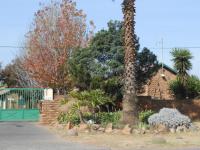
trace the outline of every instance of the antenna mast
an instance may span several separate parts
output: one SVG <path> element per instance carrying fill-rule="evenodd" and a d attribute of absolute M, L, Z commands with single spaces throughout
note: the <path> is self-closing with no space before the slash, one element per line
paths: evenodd
<path fill-rule="evenodd" d="M 163 62 L 164 64 L 164 62 L 163 58 L 164 60 L 163 55 L 163 48 L 164 50 L 163 45 L 164 41 L 162 37 L 161 42 L 161 47 L 162 59 L 161 57 L 162 61 L 161 59 L 162 67 L 162 74 L 164 74 L 164 69 L 163 71 L 164 66 Z"/>

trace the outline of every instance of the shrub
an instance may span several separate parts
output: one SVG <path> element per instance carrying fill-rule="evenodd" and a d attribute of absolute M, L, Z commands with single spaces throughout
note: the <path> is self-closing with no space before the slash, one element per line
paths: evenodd
<path fill-rule="evenodd" d="M 191 125 L 191 121 L 190 118 L 180 113 L 177 109 L 176 109 L 165 108 L 161 109 L 159 113 L 153 114 L 153 115 L 149 117 L 148 122 L 151 126 L 154 126 L 163 125 L 169 128 L 178 128 L 176 127 L 181 126 L 185 125 L 183 126 L 188 127 Z"/>
<path fill-rule="evenodd" d="M 110 97 L 106 95 L 105 94 L 102 90 L 100 90 L 96 89 L 98 90 L 82 91 L 83 92 L 74 91 L 70 92 L 67 99 L 62 101 L 61 100 L 61 104 L 65 104 L 64 105 L 60 107 L 61 111 L 66 113 L 69 115 L 67 116 L 75 115 L 79 114 L 78 115 L 80 118 L 81 122 L 84 122 L 84 119 L 83 114 L 85 113 L 84 110 L 86 110 L 86 109 L 82 109 L 83 107 L 87 107 L 87 114 L 89 112 L 93 113 L 93 115 L 97 112 L 99 112 L 102 106 L 109 104 L 113 104 L 113 103 Z"/>
<path fill-rule="evenodd" d="M 57 119 L 60 125 L 61 124 L 69 122 L 67 121 L 67 117 L 66 113 L 62 113 L 64 112 L 60 113 Z"/>
<path fill-rule="evenodd" d="M 171 82 L 170 84 L 170 88 L 173 93 L 174 94 L 176 98 L 181 99 L 185 99 L 186 97 L 190 98 L 194 98 L 198 96 L 200 92 L 200 81 L 198 77 L 194 76 L 189 76 L 191 77 L 188 77 L 186 81 L 186 85 L 184 86 L 179 79 L 177 79 Z"/>
<path fill-rule="evenodd" d="M 113 125 L 116 125 L 119 121 L 121 117 L 121 112 L 109 112 L 111 113 L 105 112 L 99 112 L 101 113 L 97 113 L 96 118 L 96 122 L 100 124 L 105 125 L 109 123 L 113 123 Z"/>
<path fill-rule="evenodd" d="M 64 98 L 60 100 L 60 105 L 64 105 L 68 103 L 69 100 Z"/>
<path fill-rule="evenodd" d="M 87 113 L 83 114 L 83 119 L 86 121 L 92 120 L 96 123 L 100 124 L 105 125 L 109 123 L 113 123 L 113 125 L 115 125 L 119 122 L 121 115 L 121 113 L 119 112 L 109 112 L 111 113 L 105 112 L 99 112 L 101 113 L 96 113 L 94 118 L 93 114 L 89 113 Z M 72 124 L 76 125 L 80 124 L 80 119 L 78 115 L 79 114 L 73 113 L 75 114 L 65 113 L 60 113 L 59 118 L 58 116 L 58 120 L 60 124 L 65 123 L 71 122 Z"/>
<path fill-rule="evenodd" d="M 58 122 L 61 124 L 70 122 L 75 125 L 79 124 L 80 122 L 79 116 L 75 114 L 64 113 L 60 113 L 60 115 L 58 117 Z"/>
<path fill-rule="evenodd" d="M 148 124 L 148 118 L 156 112 L 154 112 L 150 110 L 146 110 L 148 111 L 143 111 L 139 113 L 139 120 L 141 123 Z"/>
<path fill-rule="evenodd" d="M 173 81 L 170 83 L 170 89 L 177 99 L 182 99 L 186 98 L 186 89 L 182 84 L 180 81 L 180 80 L 177 79 Z"/>
<path fill-rule="evenodd" d="M 79 122 L 81 122 L 78 114 L 76 113 L 71 114 L 69 113 L 60 113 L 60 114 L 57 119 L 60 124 L 67 123 L 69 122 L 73 124 L 73 125 L 77 125 L 81 123 Z M 92 119 L 93 117 L 91 113 L 86 113 L 84 114 L 83 115 L 83 119 L 87 121 Z"/>
<path fill-rule="evenodd" d="M 76 99 L 77 99 L 79 103 L 80 101 L 80 105 L 84 106 L 88 106 L 90 108 L 94 111 L 95 109 L 99 109 L 100 107 L 101 106 L 106 104 L 113 103 L 110 97 L 105 94 L 102 90 L 97 89 L 97 90 L 84 91 L 80 92 L 74 92 L 74 91 L 70 93 L 70 97 L 71 96 Z"/>
<path fill-rule="evenodd" d="M 195 76 L 192 76 L 188 78 L 187 83 L 187 93 L 190 98 L 194 98 L 198 96 L 200 91 L 200 82 L 199 78 Z"/>

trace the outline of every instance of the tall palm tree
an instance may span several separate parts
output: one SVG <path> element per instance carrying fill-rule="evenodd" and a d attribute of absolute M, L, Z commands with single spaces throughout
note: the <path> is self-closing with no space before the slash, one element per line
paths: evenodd
<path fill-rule="evenodd" d="M 136 124 L 137 120 L 138 113 L 137 108 L 137 101 L 135 83 L 135 61 L 136 57 L 135 40 L 134 36 L 135 34 L 135 4 L 136 0 L 123 0 L 122 6 L 124 17 L 124 33 L 125 31 L 124 38 L 125 60 L 124 80 L 124 85 L 123 104 L 123 109 L 122 122 L 126 124 Z"/>
<path fill-rule="evenodd" d="M 178 74 L 178 78 L 183 86 L 185 86 L 187 78 L 188 78 L 188 71 L 193 68 L 192 67 L 191 61 L 190 61 L 193 57 L 189 50 L 185 49 L 179 49 L 175 48 L 177 49 L 173 49 L 171 53 L 173 58 L 172 59 L 174 63 L 174 68 L 177 70 Z"/>

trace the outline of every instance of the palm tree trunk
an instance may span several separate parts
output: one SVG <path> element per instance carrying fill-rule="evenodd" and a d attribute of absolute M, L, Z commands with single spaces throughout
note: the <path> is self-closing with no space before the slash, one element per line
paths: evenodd
<path fill-rule="evenodd" d="M 124 88 L 123 103 L 123 107 L 122 122 L 125 124 L 136 124 L 138 120 L 137 117 L 138 117 L 137 108 L 137 101 L 135 83 L 135 62 L 136 56 L 134 32 L 135 28 L 135 20 L 134 22 L 135 14 L 135 0 L 124 0 L 122 5 L 123 9 L 124 17 L 124 29 L 125 33 L 124 37 L 125 59 L 125 63 L 124 82 Z"/>

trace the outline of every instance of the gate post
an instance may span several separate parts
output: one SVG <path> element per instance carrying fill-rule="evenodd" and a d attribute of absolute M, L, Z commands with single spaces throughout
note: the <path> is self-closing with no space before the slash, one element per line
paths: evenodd
<path fill-rule="evenodd" d="M 63 98 L 58 97 L 60 98 L 55 97 L 54 100 L 43 100 L 41 105 L 42 105 L 41 113 L 40 122 L 41 124 L 46 125 L 52 125 L 56 122 L 59 115 L 60 100 Z"/>

